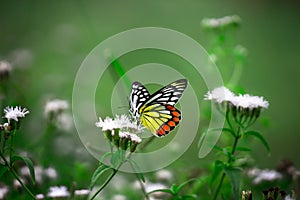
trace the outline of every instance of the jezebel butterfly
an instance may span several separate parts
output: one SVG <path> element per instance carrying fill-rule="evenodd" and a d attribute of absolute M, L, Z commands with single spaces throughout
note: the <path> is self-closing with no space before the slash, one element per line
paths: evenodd
<path fill-rule="evenodd" d="M 157 91 L 151 95 L 145 86 L 138 82 L 134 82 L 131 87 L 130 96 L 130 112 L 134 119 L 139 120 L 140 123 L 156 136 L 159 137 L 165 136 L 172 130 L 177 126 L 181 119 L 181 113 L 178 109 L 174 107 L 175 105 L 181 97 L 183 93 L 186 88 L 188 83 L 186 79 L 180 79 L 169 84 Z"/>

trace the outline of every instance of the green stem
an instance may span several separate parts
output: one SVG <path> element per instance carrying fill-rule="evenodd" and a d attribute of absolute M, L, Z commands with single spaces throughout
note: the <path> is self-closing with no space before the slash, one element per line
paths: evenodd
<path fill-rule="evenodd" d="M 230 164 L 231 164 L 233 155 L 234 155 L 238 142 L 238 141 L 240 138 L 241 137 L 240 132 L 240 127 L 239 127 L 236 135 L 232 150 L 231 152 L 231 156 L 229 158 L 227 163 Z M 224 171 L 223 173 L 218 186 L 214 195 L 214 196 L 213 200 L 216 200 L 220 191 L 224 180 L 226 175 Z"/>
<path fill-rule="evenodd" d="M 10 140 L 10 145 L 9 154 L 10 162 L 11 164 L 12 157 L 14 150 L 14 137 L 16 130 L 14 130 L 10 137 L 11 137 Z"/>
<path fill-rule="evenodd" d="M 141 187 L 142 192 L 145 198 L 145 200 L 149 200 L 149 196 L 146 191 L 145 187 L 143 183 L 137 174 L 138 173 L 135 173 Z"/>
<path fill-rule="evenodd" d="M 31 198 L 36 200 L 36 199 L 35 195 L 33 195 L 29 188 L 24 184 L 15 171 L 11 165 L 6 159 L 4 155 L 1 152 L 0 155 L 1 157 L 5 163 L 5 166 L 9 168 L 9 170 L 12 174 L 18 181 L 21 185 L 26 191 L 30 196 Z"/>
<path fill-rule="evenodd" d="M 90 200 L 93 200 L 106 186 L 112 179 L 116 174 L 118 171 L 118 169 L 113 169 L 113 173 L 111 173 L 111 174 L 105 182 L 97 191 L 91 198 Z"/>

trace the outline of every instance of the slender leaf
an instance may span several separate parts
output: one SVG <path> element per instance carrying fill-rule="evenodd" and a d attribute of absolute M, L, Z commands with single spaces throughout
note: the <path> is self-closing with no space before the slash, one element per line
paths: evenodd
<path fill-rule="evenodd" d="M 111 156 L 112 153 L 110 152 L 106 152 L 101 158 L 99 162 L 100 162 L 101 165 L 107 157 L 110 156 Z"/>
<path fill-rule="evenodd" d="M 158 190 L 154 190 L 147 193 L 149 194 L 157 192 L 161 192 L 168 193 L 173 195 L 173 191 L 169 189 L 156 189 Z"/>
<path fill-rule="evenodd" d="M 226 167 L 224 170 L 226 174 L 229 178 L 233 191 L 234 197 L 235 200 L 238 200 L 239 198 L 240 185 L 241 175 L 241 170 L 237 168 L 230 167 Z"/>
<path fill-rule="evenodd" d="M 16 155 L 12 157 L 12 161 L 11 159 L 12 164 L 16 162 L 17 161 L 23 161 L 27 166 L 29 170 L 31 179 L 33 184 L 35 184 L 35 172 L 33 162 L 28 158 Z"/>
<path fill-rule="evenodd" d="M 171 191 L 172 191 L 174 195 L 177 195 L 179 191 L 179 189 L 177 185 L 175 184 L 174 183 L 171 187 Z"/>
<path fill-rule="evenodd" d="M 248 152 L 253 151 L 249 148 L 245 147 L 236 147 L 236 151 L 241 151 Z"/>
<path fill-rule="evenodd" d="M 209 130 L 207 130 L 203 132 L 200 138 L 198 143 L 198 147 L 200 147 L 202 144 L 206 135 L 207 135 L 208 131 Z"/>
<path fill-rule="evenodd" d="M 136 173 L 136 174 L 140 180 L 144 183 L 145 183 L 145 179 L 143 173 L 141 173 L 140 167 L 138 165 L 134 160 L 129 159 L 125 160 L 128 161 Z"/>
<path fill-rule="evenodd" d="M 190 183 L 194 181 L 198 181 L 198 179 L 194 178 L 191 179 L 184 182 L 178 186 L 178 192 Z"/>
<path fill-rule="evenodd" d="M 247 131 L 249 132 L 245 132 L 244 135 L 246 136 L 250 135 L 248 136 L 253 136 L 260 140 L 268 152 L 269 156 L 271 151 L 269 145 L 265 139 L 262 134 L 256 131 Z"/>
<path fill-rule="evenodd" d="M 189 195 L 184 195 L 180 198 L 183 200 L 189 200 L 193 199 L 196 200 L 197 199 L 197 195 L 196 194 L 193 194 Z"/>
<path fill-rule="evenodd" d="M 223 162 L 219 160 L 216 160 L 215 162 L 213 174 L 212 173 L 210 184 L 212 185 L 217 178 L 220 173 L 221 173 L 224 168 L 224 166 L 225 166 Z"/>
<path fill-rule="evenodd" d="M 92 189 L 98 180 L 104 172 L 110 169 L 113 169 L 106 165 L 102 164 L 95 170 L 95 171 L 92 176 L 90 185 L 90 189 Z"/>

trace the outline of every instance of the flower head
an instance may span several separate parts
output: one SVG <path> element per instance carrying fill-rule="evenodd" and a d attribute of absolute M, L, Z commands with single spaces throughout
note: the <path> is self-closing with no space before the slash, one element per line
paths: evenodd
<path fill-rule="evenodd" d="M 6 186 L 1 186 L 0 189 L 0 199 L 5 199 L 7 194 L 9 191 L 8 187 Z"/>
<path fill-rule="evenodd" d="M 123 150 L 127 150 L 129 147 L 131 152 L 135 151 L 137 144 L 141 143 L 141 138 L 136 134 L 140 133 L 143 129 L 136 121 L 132 121 L 125 115 L 116 115 L 114 119 L 109 117 L 106 117 L 103 121 L 103 119 L 99 117 L 99 121 L 94 124 L 98 127 L 101 128 L 106 138 L 119 148 L 119 147 Z"/>
<path fill-rule="evenodd" d="M 4 118 L 6 118 L 10 124 L 11 120 L 19 121 L 17 120 L 20 118 L 26 117 L 24 116 L 30 112 L 25 108 L 22 109 L 20 106 L 16 106 L 15 108 L 11 107 L 6 107 L 4 110 L 5 115 Z"/>
<path fill-rule="evenodd" d="M 205 96 L 204 100 L 210 100 L 214 101 L 218 103 L 221 103 L 227 101 L 231 101 L 234 96 L 234 93 L 232 92 L 227 88 L 223 86 L 216 88 L 211 91 L 208 92 Z"/>
<path fill-rule="evenodd" d="M 248 176 L 254 178 L 253 181 L 253 182 L 255 185 L 259 184 L 264 181 L 269 181 L 267 182 L 274 181 L 282 179 L 282 174 L 281 174 L 275 170 L 263 169 L 263 170 L 255 168 L 248 171 Z"/>
<path fill-rule="evenodd" d="M 12 68 L 11 64 L 6 61 L 0 61 L 0 81 L 5 80 L 8 78 L 12 70 Z"/>
<path fill-rule="evenodd" d="M 56 116 L 69 108 L 69 105 L 67 101 L 65 100 L 57 99 L 53 99 L 55 100 L 48 101 L 45 106 L 44 111 L 45 117 L 51 120 Z"/>
<path fill-rule="evenodd" d="M 269 102 L 263 99 L 263 97 L 256 96 L 252 96 L 248 94 L 242 95 L 241 94 L 238 96 L 234 96 L 231 100 L 231 102 L 235 107 L 240 108 L 247 108 L 251 109 L 258 108 L 268 108 L 269 104 Z"/>
<path fill-rule="evenodd" d="M 237 26 L 239 25 L 241 20 L 239 16 L 235 15 L 231 16 L 227 16 L 220 18 L 207 18 L 203 19 L 201 23 L 204 28 L 209 29 L 220 29 L 232 26 Z"/>
<path fill-rule="evenodd" d="M 66 186 L 53 186 L 55 187 L 51 187 L 50 186 L 49 191 L 47 194 L 48 197 L 57 198 L 65 197 L 69 197 L 70 195 L 69 191 L 68 191 Z"/>
<path fill-rule="evenodd" d="M 89 195 L 90 191 L 91 190 L 86 189 L 82 189 L 80 190 L 75 190 L 74 192 L 75 196 L 85 196 Z"/>
<path fill-rule="evenodd" d="M 231 111 L 232 114 L 236 122 L 244 127 L 248 127 L 254 123 L 259 116 L 262 110 L 268 108 L 269 104 L 269 102 L 265 100 L 264 101 L 264 97 L 254 96 L 247 94 L 242 95 L 240 94 L 237 96 L 227 88 L 223 86 L 220 87 L 214 89 L 214 90 L 210 91 L 205 95 L 204 100 L 210 100 L 218 104 L 222 104 L 227 106 L 227 111 Z"/>

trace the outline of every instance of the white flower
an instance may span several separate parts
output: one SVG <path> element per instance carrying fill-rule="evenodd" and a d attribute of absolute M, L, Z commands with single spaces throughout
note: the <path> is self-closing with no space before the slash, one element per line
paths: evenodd
<path fill-rule="evenodd" d="M 42 183 L 43 169 L 41 166 L 34 166 L 35 178 L 36 182 L 38 183 Z M 20 174 L 25 177 L 29 177 L 31 176 L 30 173 L 29 168 L 26 166 L 24 166 L 20 168 Z"/>
<path fill-rule="evenodd" d="M 102 119 L 100 116 L 98 122 L 96 122 L 96 126 L 102 128 L 102 131 L 112 130 L 114 129 L 118 129 L 126 131 L 131 130 L 132 132 L 139 133 L 143 130 L 143 127 L 139 125 L 138 124 L 136 121 L 130 121 L 130 119 L 125 115 L 120 115 L 122 116 L 116 115 L 114 119 L 107 117 L 103 120 Z"/>
<path fill-rule="evenodd" d="M 63 111 L 67 110 L 69 107 L 69 105 L 67 101 L 65 100 L 57 99 L 53 99 L 55 100 L 48 101 L 45 106 L 44 111 L 45 116 L 48 118 L 52 118 L 54 114 L 55 115 L 61 113 Z"/>
<path fill-rule="evenodd" d="M 12 121 L 12 119 L 16 121 L 18 121 L 18 118 L 21 118 L 26 117 L 24 116 L 30 112 L 25 108 L 22 109 L 20 106 L 16 106 L 15 108 L 11 107 L 6 107 L 4 110 L 5 115 L 4 118 L 7 118 L 9 124 L 11 119 Z"/>
<path fill-rule="evenodd" d="M 0 61 L 0 81 L 6 79 L 10 74 L 12 70 L 12 68 L 11 64 L 6 61 Z"/>
<path fill-rule="evenodd" d="M 59 129 L 64 131 L 68 131 L 72 130 L 73 124 L 73 119 L 71 115 L 69 114 L 71 113 L 62 113 L 57 116 L 55 124 L 56 124 L 57 128 L 59 128 Z"/>
<path fill-rule="evenodd" d="M 97 123 L 96 121 L 96 126 L 102 128 L 102 131 L 112 130 L 117 128 L 118 127 L 115 123 L 115 122 L 112 118 L 108 117 L 107 117 L 103 120 L 102 121 L 101 117 L 99 117 L 99 121 Z"/>
<path fill-rule="evenodd" d="M 82 196 L 89 195 L 90 191 L 91 190 L 86 189 L 82 189 L 80 190 L 75 190 L 74 194 L 77 196 Z"/>
<path fill-rule="evenodd" d="M 221 103 L 225 101 L 231 101 L 234 96 L 234 93 L 233 93 L 227 88 L 223 86 L 216 88 L 211 91 L 208 92 L 205 96 L 204 100 L 212 100 L 218 102 L 216 103 Z"/>
<path fill-rule="evenodd" d="M 297 200 L 293 198 L 289 195 L 285 197 L 284 200 Z"/>
<path fill-rule="evenodd" d="M 50 186 L 49 191 L 47 195 L 49 197 L 55 198 L 58 197 L 69 197 L 70 195 L 70 193 L 68 191 L 66 186 L 53 186 L 55 187 L 51 187 Z"/>
<path fill-rule="evenodd" d="M 273 181 L 277 180 L 282 179 L 282 175 L 278 172 L 275 170 L 263 169 L 263 170 L 255 168 L 248 171 L 248 176 L 255 178 L 253 180 L 253 181 L 254 184 L 258 184 L 264 181 Z"/>
<path fill-rule="evenodd" d="M 240 23 L 241 20 L 239 16 L 235 15 L 231 16 L 227 16 L 220 18 L 207 18 L 203 19 L 201 23 L 202 23 L 203 27 L 208 28 L 214 29 L 219 28 L 221 28 L 230 25 L 236 24 L 236 25 Z"/>
<path fill-rule="evenodd" d="M 165 189 L 169 188 L 165 185 L 160 183 L 152 183 L 150 182 L 145 184 L 145 191 L 148 193 L 155 190 L 161 189 Z M 154 192 L 149 195 L 150 198 L 155 199 L 165 199 L 166 195 L 165 197 L 166 194 L 162 192 Z"/>
<path fill-rule="evenodd" d="M 133 142 L 137 143 L 141 143 L 142 141 L 142 139 L 138 136 L 135 134 L 130 134 L 130 140 Z"/>
<path fill-rule="evenodd" d="M 1 186 L 0 189 L 0 199 L 5 199 L 6 196 L 9 190 L 7 186 Z"/>
<path fill-rule="evenodd" d="M 248 94 L 242 95 L 241 94 L 238 96 L 236 96 L 231 99 L 231 103 L 236 107 L 247 108 L 251 109 L 258 108 L 268 108 L 269 104 L 269 102 L 263 99 L 263 97 L 256 96 L 252 96 Z"/>
<path fill-rule="evenodd" d="M 163 169 L 156 172 L 156 178 L 160 181 L 171 181 L 173 179 L 173 175 L 171 171 Z"/>
<path fill-rule="evenodd" d="M 45 198 L 46 197 L 42 194 L 37 194 L 36 197 L 38 200 L 41 200 Z"/>
<path fill-rule="evenodd" d="M 57 172 L 53 167 L 49 167 L 43 170 L 44 175 L 48 177 L 50 179 L 56 179 L 58 175 L 57 176 Z"/>

